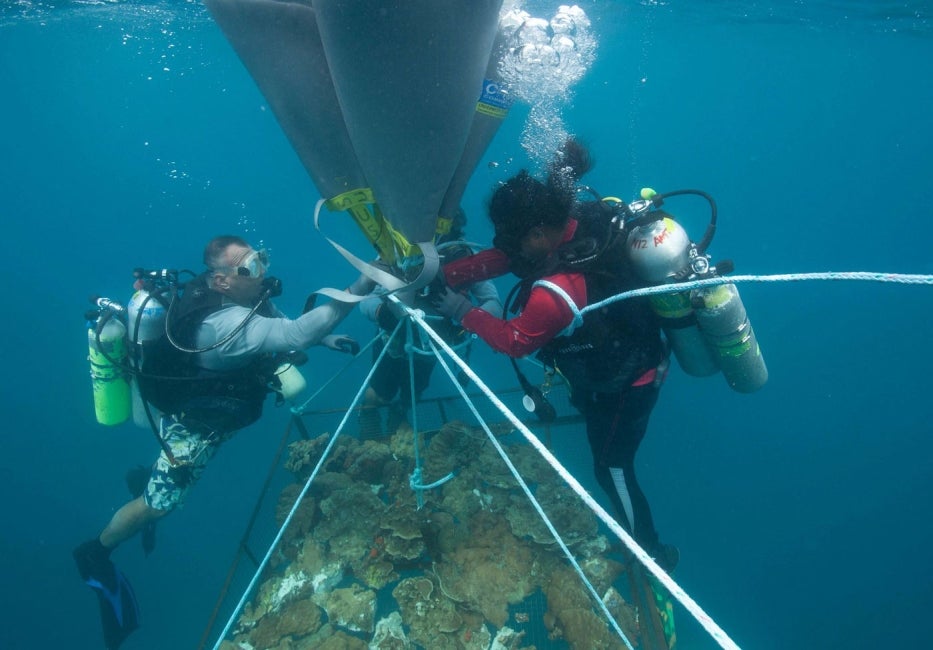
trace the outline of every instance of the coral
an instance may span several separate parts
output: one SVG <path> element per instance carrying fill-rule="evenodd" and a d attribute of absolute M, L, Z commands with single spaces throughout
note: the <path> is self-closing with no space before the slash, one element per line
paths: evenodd
<path fill-rule="evenodd" d="M 380 519 L 380 527 L 385 530 L 390 531 L 391 535 L 407 540 L 422 538 L 422 528 L 426 516 L 426 512 L 421 512 L 410 506 L 400 505 L 386 510 Z"/>
<path fill-rule="evenodd" d="M 311 530 L 317 515 L 317 502 L 307 494 L 296 510 L 291 520 L 289 527 L 283 537 L 283 545 L 288 545 L 296 539 L 302 538 Z M 284 488 L 279 497 L 275 513 L 275 521 L 278 526 L 282 525 L 292 508 L 301 491 L 302 485 L 292 484 Z"/>
<path fill-rule="evenodd" d="M 294 473 L 300 481 L 304 481 L 320 459 L 330 438 L 330 434 L 324 434 L 312 439 L 302 440 L 291 443 L 288 448 L 289 455 L 284 464 L 285 469 Z"/>
<path fill-rule="evenodd" d="M 599 594 L 603 593 L 615 583 L 624 569 L 623 565 L 611 559 L 599 555 L 584 558 L 579 563 L 585 574 Z"/>
<path fill-rule="evenodd" d="M 594 611 L 591 598 L 573 571 L 568 568 L 561 568 L 553 573 L 546 589 L 548 608 L 544 621 L 546 626 L 555 637 L 562 637 L 574 648 L 586 648 L 594 650 L 617 650 L 625 647 L 623 643 L 607 625 L 606 621 Z M 634 636 L 635 630 L 623 630 L 627 636 Z"/>
<path fill-rule="evenodd" d="M 490 650 L 513 650 L 517 647 L 525 633 L 514 630 L 506 626 L 499 630 L 492 642 Z"/>
<path fill-rule="evenodd" d="M 459 471 L 473 464 L 484 445 L 488 444 L 484 434 L 458 423 L 448 423 L 435 435 L 431 438 L 430 445 L 424 455 L 423 464 L 423 474 L 427 483 L 440 479 L 452 471 Z"/>
<path fill-rule="evenodd" d="M 607 608 L 628 638 L 635 638 L 639 629 L 638 614 L 636 609 L 626 601 L 616 589 L 610 586 L 603 595 L 602 599 Z"/>
<path fill-rule="evenodd" d="M 312 538 L 326 543 L 331 553 L 335 554 L 340 561 L 347 563 L 360 560 L 369 553 L 372 541 L 379 531 L 378 525 L 379 517 L 385 509 L 385 504 L 374 494 L 368 485 L 352 481 L 347 483 L 340 489 L 334 489 L 320 503 L 322 518 L 318 525 L 311 532 Z"/>
<path fill-rule="evenodd" d="M 321 634 L 319 639 L 314 639 L 312 644 L 307 646 L 307 650 L 367 650 L 368 646 L 366 642 L 343 631 L 328 629 L 326 634 Z"/>
<path fill-rule="evenodd" d="M 258 649 L 269 649 L 279 647 L 282 637 L 300 637 L 313 633 L 320 627 L 321 615 L 320 609 L 309 600 L 305 599 L 291 603 L 278 613 L 264 616 L 248 637 L 251 645 Z"/>
<path fill-rule="evenodd" d="M 294 571 L 291 567 L 284 576 L 276 583 L 276 587 L 269 600 L 269 610 L 276 613 L 284 604 L 306 595 L 311 586 L 309 576 L 300 570 Z"/>
<path fill-rule="evenodd" d="M 382 588 L 398 579 L 399 575 L 395 570 L 394 564 L 390 562 L 378 559 L 368 563 L 355 572 L 359 578 L 366 586 L 377 590 Z"/>
<path fill-rule="evenodd" d="M 375 603 L 376 595 L 373 591 L 364 589 L 356 585 L 350 587 L 338 589 L 315 596 L 315 601 L 324 608 L 331 624 L 335 625 L 353 632 L 362 632 L 370 634 L 374 631 L 375 619 Z"/>
<path fill-rule="evenodd" d="M 409 650 L 412 645 L 403 628 L 401 615 L 397 612 L 393 612 L 386 617 L 378 621 L 376 625 L 376 630 L 372 640 L 369 645 L 370 650 Z"/>
<path fill-rule="evenodd" d="M 598 526 L 596 517 L 581 503 L 579 498 L 562 486 L 551 483 L 544 483 L 539 485 L 534 494 L 544 512 L 557 530 L 561 531 L 564 542 L 570 546 L 592 539 L 597 534 Z M 557 542 L 524 494 L 512 494 L 506 513 L 514 534 L 520 537 L 529 536 L 536 542 L 542 544 L 552 544 Z"/>
<path fill-rule="evenodd" d="M 343 471 L 353 479 L 371 484 L 379 484 L 384 480 L 383 471 L 388 461 L 392 459 L 392 453 L 388 445 L 377 441 L 370 440 L 360 446 L 355 454 L 349 455 L 344 459 Z"/>
<path fill-rule="evenodd" d="M 454 472 L 454 477 L 438 488 L 417 493 L 410 487 L 415 437 L 404 421 L 395 435 L 378 441 L 338 440 L 294 516 L 277 558 L 286 568 L 267 578 L 237 624 L 236 641 L 227 650 L 309 650 L 313 649 L 380 650 L 521 650 L 535 597 L 548 601 L 543 623 L 551 635 L 573 648 L 614 650 L 623 647 L 558 549 L 552 536 L 482 431 L 459 423 L 447 425 L 425 443 L 423 480 L 426 484 Z M 574 554 L 615 619 L 635 639 L 635 612 L 614 588 L 624 567 L 608 557 L 609 543 L 598 531 L 598 521 L 535 451 L 524 445 L 509 445 L 505 450 Z M 282 522 L 328 442 L 328 435 L 292 444 L 288 465 L 300 481 L 282 491 L 276 516 Z"/>
<path fill-rule="evenodd" d="M 403 622 L 410 628 L 410 640 L 430 649 L 456 648 L 456 634 L 462 625 L 463 620 L 453 603 L 442 595 L 434 586 L 433 582 L 427 578 L 409 578 L 401 581 L 391 593 L 398 603 Z"/>
<path fill-rule="evenodd" d="M 434 569 L 445 595 L 472 610 L 478 611 L 497 628 L 504 625 L 508 617 L 507 606 L 511 603 L 518 603 L 533 592 L 537 586 L 534 576 L 528 569 L 532 564 L 532 551 L 511 534 L 506 523 L 500 519 L 485 513 L 477 513 L 472 523 L 470 536 L 461 537 L 461 545 L 445 554 L 442 562 L 436 563 Z"/>

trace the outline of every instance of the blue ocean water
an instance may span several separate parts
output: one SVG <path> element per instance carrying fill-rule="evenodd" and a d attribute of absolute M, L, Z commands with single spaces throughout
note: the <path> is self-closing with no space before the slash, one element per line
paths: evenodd
<path fill-rule="evenodd" d="M 129 298 L 133 267 L 197 266 L 204 241 L 221 232 L 240 233 L 273 251 L 273 272 L 285 280 L 284 311 L 297 314 L 308 292 L 322 286 L 344 286 L 355 274 L 312 227 L 310 210 L 319 198 L 256 87 L 205 10 L 198 3 L 19 2 L 0 9 L 0 120 L 3 136 L 0 200 L 6 259 L 3 404 L 7 422 L 0 457 L 0 490 L 8 498 L 0 542 L 3 585 L 0 647 L 11 648 L 101 648 L 96 603 L 76 575 L 69 549 L 97 532 L 126 498 L 123 471 L 157 454 L 151 435 L 128 424 L 110 430 L 95 424 L 87 374 L 84 314 L 90 293 Z M 754 395 L 735 394 L 718 378 L 699 380 L 672 372 L 640 454 L 638 469 L 662 536 L 682 549 L 676 579 L 744 648 L 895 648 L 928 646 L 923 620 L 933 602 L 930 509 L 933 491 L 928 332 L 933 296 L 929 287 L 839 282 L 741 286 L 741 290 L 770 367 L 770 384 Z M 933 78 L 924 71 L 933 57 L 932 6 L 924 2 L 639 2 L 584 1 L 600 45 L 595 64 L 561 109 L 567 129 L 588 142 L 598 163 L 587 182 L 606 193 L 631 198 L 646 184 L 661 191 L 693 186 L 710 192 L 719 202 L 720 222 L 712 253 L 735 261 L 737 272 L 756 274 L 862 270 L 933 274 L 931 211 L 927 195 L 933 175 Z M 263 420 L 223 448 L 184 509 L 160 523 L 158 548 L 147 560 L 134 540 L 115 558 L 132 579 L 143 608 L 143 625 L 124 648 L 196 648 L 288 415 L 270 407 Z M 490 147 L 465 196 L 471 239 L 487 243 L 492 233 L 481 215 L 492 186 L 529 162 L 519 144 L 526 110 L 516 107 Z M 588 453 L 582 440 L 561 439 L 555 450 L 589 487 Z M 714 648 L 715 644 L 680 610 L 678 628 L 682 648 Z M 508 381 L 505 359 L 477 350 L 474 365 Z M 694 234 L 706 225 L 701 207 L 669 205 Z M 310 375 L 322 382 L 344 359 L 318 352 Z M 372 329 L 355 313 L 342 328 L 367 341 Z M 335 399 L 350 400 L 363 369 L 342 379 Z M 324 227 L 353 243 L 356 233 L 336 215 Z M 557 4 L 538 2 L 529 6 L 547 15 Z M 260 536 L 270 537 L 271 515 L 266 511 Z"/>

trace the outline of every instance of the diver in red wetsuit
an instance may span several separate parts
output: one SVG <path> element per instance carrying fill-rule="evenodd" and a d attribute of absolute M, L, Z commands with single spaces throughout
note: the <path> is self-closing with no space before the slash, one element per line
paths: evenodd
<path fill-rule="evenodd" d="M 495 190 L 488 211 L 495 228 L 494 248 L 444 266 L 444 279 L 452 289 L 511 272 L 522 280 L 515 302 L 519 315 L 507 320 L 475 308 L 461 293 L 446 288 L 435 297 L 438 310 L 487 342 L 491 347 L 514 358 L 537 352 L 539 359 L 559 370 L 571 385 L 573 405 L 584 415 L 596 479 L 613 503 L 619 521 L 663 569 L 672 570 L 680 557 L 677 548 L 660 542 L 646 498 L 636 479 L 634 460 L 667 371 L 668 354 L 656 319 L 645 298 L 624 300 L 580 317 L 581 308 L 638 286 L 623 250 L 624 236 L 615 236 L 610 206 L 600 201 L 577 202 L 576 183 L 592 165 L 587 150 L 571 139 L 562 148 L 544 183 L 523 171 Z"/>

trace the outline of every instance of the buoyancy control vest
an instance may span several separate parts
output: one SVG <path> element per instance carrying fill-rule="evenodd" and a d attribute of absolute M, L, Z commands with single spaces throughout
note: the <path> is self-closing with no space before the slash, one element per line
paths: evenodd
<path fill-rule="evenodd" d="M 187 283 L 182 295 L 173 297 L 174 304 L 169 308 L 166 334 L 148 344 L 139 381 L 143 398 L 164 413 L 174 416 L 191 428 L 218 433 L 226 433 L 245 427 L 259 419 L 265 397 L 274 378 L 274 361 L 271 355 L 261 355 L 244 368 L 216 372 L 198 365 L 198 355 L 195 351 L 198 329 L 206 317 L 224 308 L 223 295 L 209 289 L 206 272 Z M 256 313 L 272 316 L 271 306 L 266 303 Z"/>
<path fill-rule="evenodd" d="M 575 390 L 613 392 L 625 389 L 646 372 L 660 365 L 666 353 L 657 319 L 646 298 L 636 298 L 613 303 L 601 309 L 586 313 L 581 324 L 569 334 L 557 336 L 539 351 L 538 358 L 546 364 L 555 366 L 567 379 Z M 573 239 L 559 247 L 546 267 L 524 282 L 528 283 L 518 300 L 524 305 L 535 281 L 561 273 L 582 273 L 586 283 L 588 305 L 644 285 L 636 277 L 625 254 L 625 235 L 612 220 L 612 208 L 599 201 L 578 203 L 573 216 L 578 223 Z M 586 305 L 576 305 L 580 310 Z"/>

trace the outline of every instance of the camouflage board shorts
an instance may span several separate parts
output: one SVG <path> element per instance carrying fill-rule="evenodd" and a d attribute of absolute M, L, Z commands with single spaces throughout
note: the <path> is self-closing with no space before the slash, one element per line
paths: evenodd
<path fill-rule="evenodd" d="M 219 446 L 220 440 L 213 436 L 203 435 L 199 432 L 186 428 L 184 424 L 169 416 L 163 416 L 160 423 L 162 439 L 166 442 L 175 458 L 177 465 L 172 465 L 164 450 L 160 454 L 152 471 L 144 496 L 146 504 L 157 510 L 170 511 L 183 504 L 187 494 L 200 477 L 209 461 Z"/>

